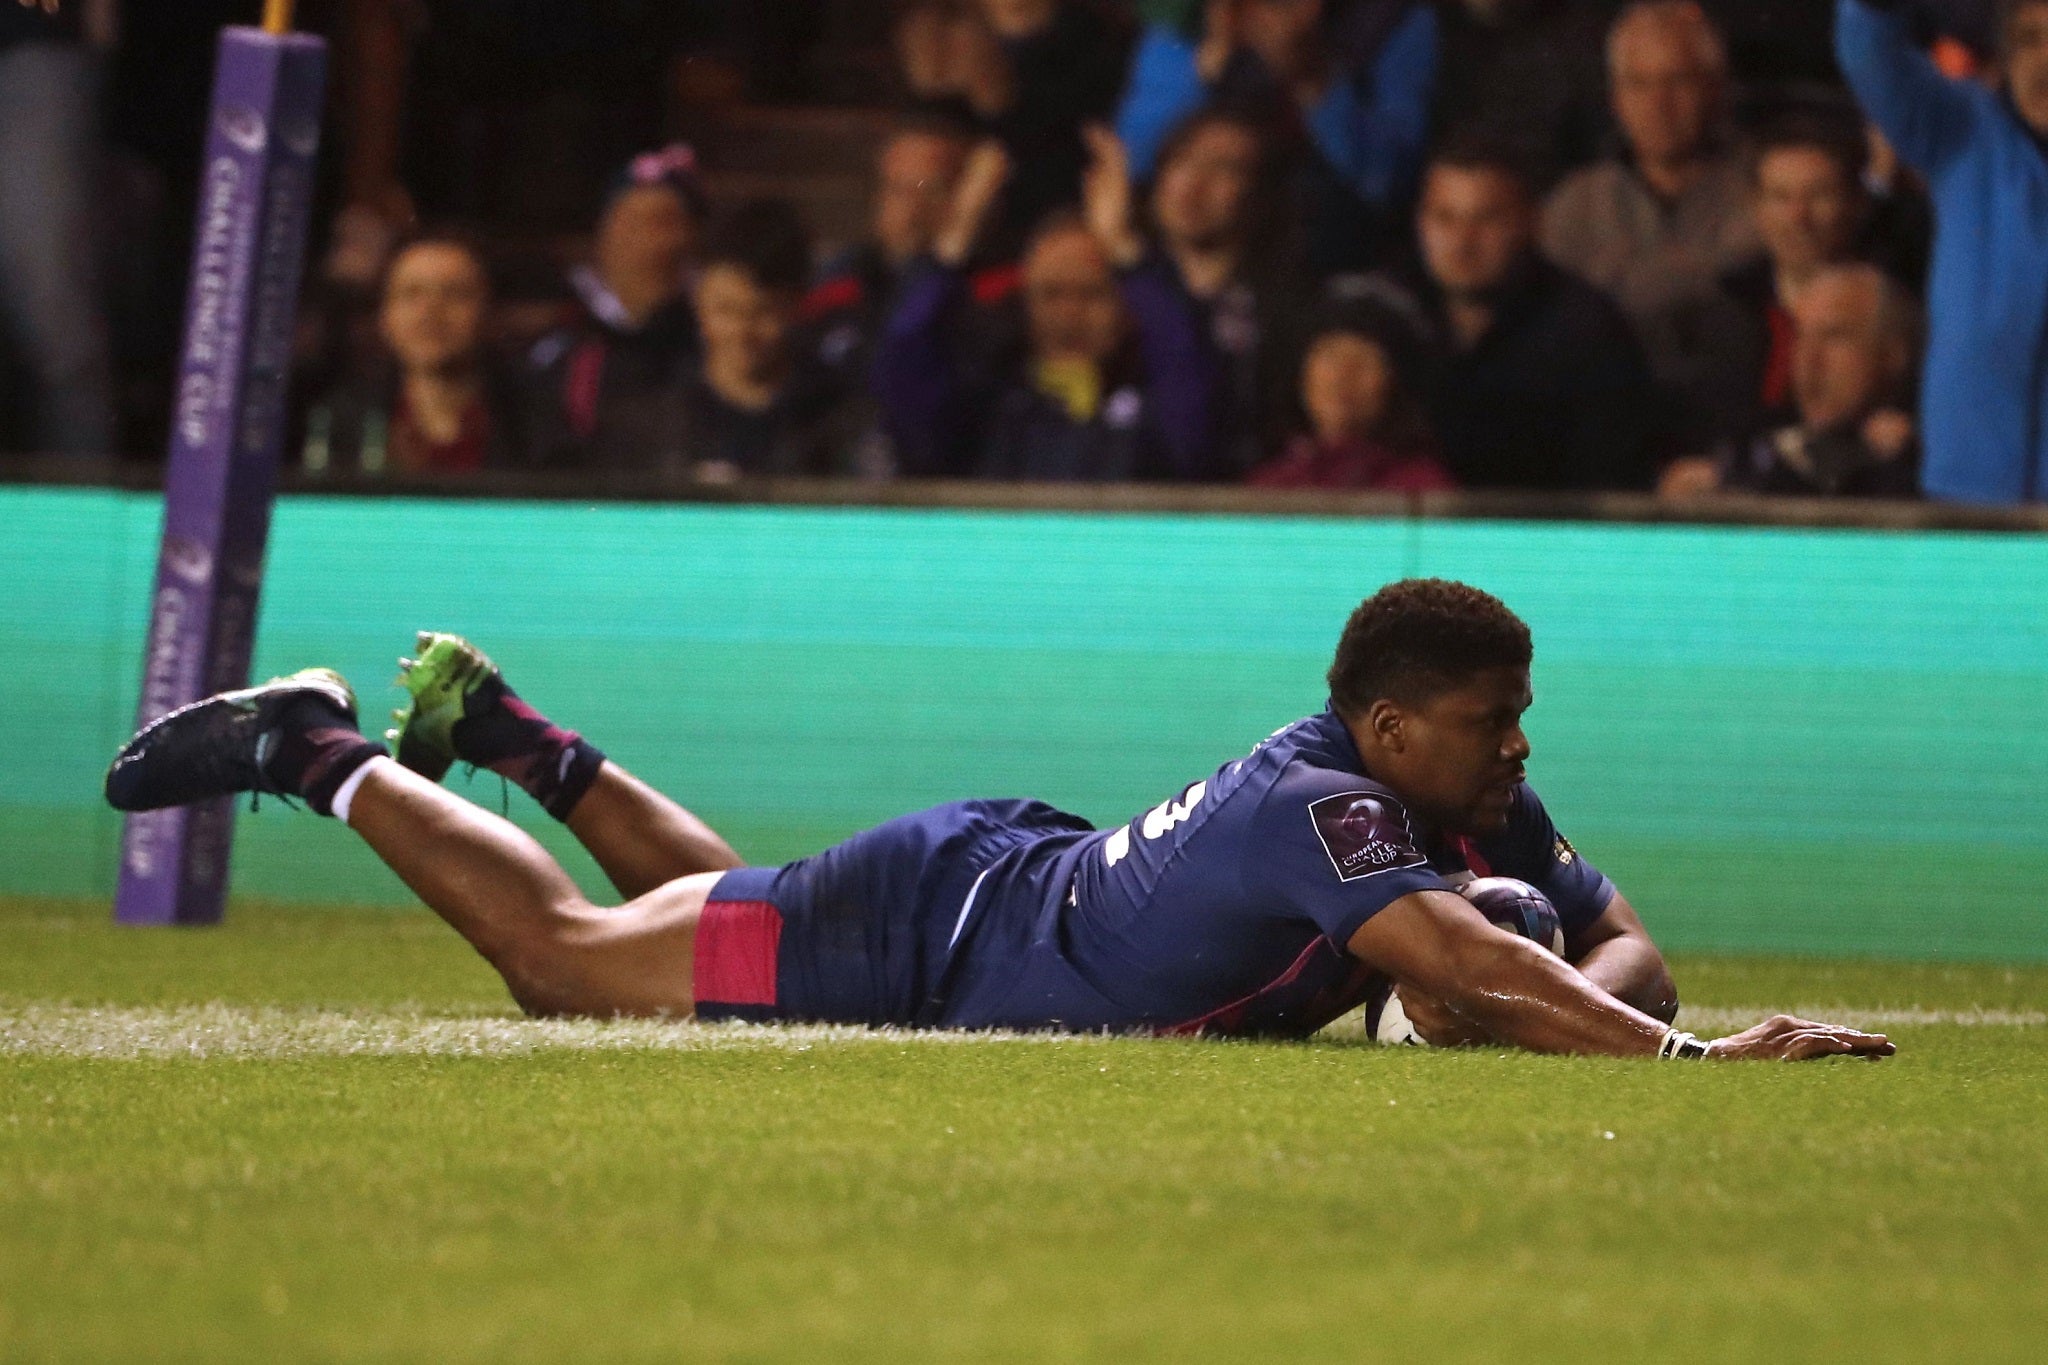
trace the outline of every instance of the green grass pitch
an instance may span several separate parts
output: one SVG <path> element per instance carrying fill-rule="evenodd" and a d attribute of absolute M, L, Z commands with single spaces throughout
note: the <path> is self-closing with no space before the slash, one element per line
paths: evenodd
<path fill-rule="evenodd" d="M 1342 1034 L 1302 1046 L 1087 1039 L 975 1039 L 521 1021 L 469 950 L 424 912 L 237 910 L 220 932 L 119 932 L 98 905 L 0 902 L 0 1360 L 1463 1361 L 2021 1361 L 2048 1355 L 2048 969 L 1692 958 L 1676 964 L 1694 1024 L 1718 1026 L 1761 1007 L 1805 1005 L 1884 1025 L 1902 1045 L 1893 1062 L 1731 1067 L 1376 1050 Z"/>

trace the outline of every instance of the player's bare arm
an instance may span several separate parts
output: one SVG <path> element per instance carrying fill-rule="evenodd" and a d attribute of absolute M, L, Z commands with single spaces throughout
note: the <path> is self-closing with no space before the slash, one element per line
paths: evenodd
<path fill-rule="evenodd" d="M 1567 935 L 1564 958 L 1595 985 L 1617 999 L 1669 1026 L 1676 1018 L 1678 992 L 1661 953 L 1631 905 L 1617 892 L 1596 922 Z M 1402 1010 L 1422 1041 L 1434 1046 L 1470 1046 L 1497 1041 L 1470 1019 L 1455 1012 L 1414 984 L 1401 988 Z"/>
<path fill-rule="evenodd" d="M 1478 1033 L 1531 1051 L 1636 1057 L 1669 1055 L 1673 1031 L 1666 1024 L 1608 993 L 1577 969 L 1533 943 L 1489 924 L 1470 903 L 1452 893 L 1424 891 L 1401 898 L 1366 922 L 1347 945 L 1355 957 L 1438 1002 Z M 1835 1055 L 1888 1056 L 1896 1049 L 1884 1036 L 1779 1015 L 1741 1033 L 1706 1043 L 1706 1055 L 1717 1058 L 1799 1060 Z"/>
<path fill-rule="evenodd" d="M 1678 992 L 1663 957 L 1632 905 L 1618 891 L 1598 920 L 1578 933 L 1567 935 L 1565 957 L 1593 984 L 1620 1000 L 1668 1025 L 1677 1017 Z"/>

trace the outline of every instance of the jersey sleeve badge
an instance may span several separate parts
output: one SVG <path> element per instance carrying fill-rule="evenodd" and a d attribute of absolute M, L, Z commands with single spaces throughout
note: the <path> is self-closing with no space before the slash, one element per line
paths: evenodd
<path fill-rule="evenodd" d="M 1382 793 L 1352 792 L 1326 796 L 1310 803 L 1308 808 L 1316 833 L 1340 880 L 1348 882 L 1396 869 L 1423 865 L 1428 860 L 1418 848 L 1404 808 L 1395 798 Z"/>

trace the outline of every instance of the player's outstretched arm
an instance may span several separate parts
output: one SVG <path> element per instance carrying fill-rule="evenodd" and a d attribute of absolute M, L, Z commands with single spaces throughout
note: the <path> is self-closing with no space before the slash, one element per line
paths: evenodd
<path fill-rule="evenodd" d="M 1612 996 L 1569 965 L 1529 941 L 1491 926 L 1466 900 L 1449 892 L 1423 891 L 1400 898 L 1372 917 L 1354 934 L 1348 946 L 1354 956 L 1438 1000 L 1493 1038 L 1537 1052 L 1654 1057 L 1665 1047 L 1670 1031 L 1664 1023 Z M 1799 1060 L 1828 1055 L 1888 1056 L 1895 1049 L 1883 1036 L 1779 1015 L 1746 1031 L 1710 1042 L 1708 1055 L 1718 1058 Z"/>
<path fill-rule="evenodd" d="M 1675 1018 L 1678 1005 L 1677 990 L 1662 956 L 1640 918 L 1623 894 L 1616 893 L 1598 919 L 1568 939 L 1565 957 L 1590 981 L 1615 997 L 1669 1025 Z"/>

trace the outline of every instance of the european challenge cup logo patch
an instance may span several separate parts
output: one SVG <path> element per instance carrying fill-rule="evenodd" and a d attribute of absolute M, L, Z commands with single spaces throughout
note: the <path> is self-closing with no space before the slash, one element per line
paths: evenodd
<path fill-rule="evenodd" d="M 1404 807 L 1392 797 L 1381 793 L 1357 792 L 1337 794 L 1314 801 L 1308 807 L 1316 832 L 1341 881 L 1351 881 L 1394 869 L 1423 865 L 1427 860 L 1417 847 Z"/>

